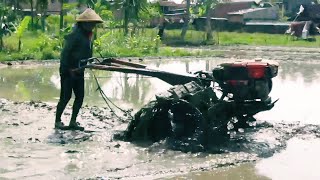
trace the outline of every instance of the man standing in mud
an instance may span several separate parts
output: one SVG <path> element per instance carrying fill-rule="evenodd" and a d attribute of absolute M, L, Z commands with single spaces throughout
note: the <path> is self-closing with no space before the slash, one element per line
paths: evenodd
<path fill-rule="evenodd" d="M 60 72 L 61 84 L 60 99 L 57 106 L 55 124 L 55 129 L 74 130 L 85 130 L 76 121 L 77 116 L 82 105 L 84 97 L 84 70 L 74 70 L 80 66 L 87 64 L 80 61 L 84 59 L 91 58 L 93 53 L 92 48 L 92 31 L 97 23 L 102 23 L 103 21 L 99 15 L 92 9 L 88 8 L 76 19 L 77 24 L 71 33 L 65 37 L 64 47 L 61 53 L 60 66 L 59 70 Z M 73 105 L 71 118 L 69 126 L 65 126 L 61 120 L 61 117 L 64 110 L 70 99 L 71 99 L 72 91 L 74 92 L 75 98 Z"/>

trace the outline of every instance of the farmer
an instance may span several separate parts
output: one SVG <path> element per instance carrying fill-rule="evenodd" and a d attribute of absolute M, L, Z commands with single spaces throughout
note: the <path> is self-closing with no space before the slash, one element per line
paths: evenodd
<path fill-rule="evenodd" d="M 85 130 L 76 121 L 77 116 L 82 105 L 84 97 L 84 70 L 74 70 L 80 66 L 87 64 L 79 61 L 85 59 L 92 57 L 92 31 L 95 27 L 97 23 L 102 23 L 103 21 L 99 15 L 92 9 L 88 8 L 76 19 L 77 24 L 71 33 L 65 37 L 64 47 L 61 53 L 60 66 L 59 70 L 60 72 L 61 84 L 60 99 L 57 106 L 55 124 L 55 129 Z M 72 114 L 69 126 L 65 126 L 61 120 L 62 114 L 72 95 L 72 91 L 74 92 L 75 98 L 73 105 Z"/>

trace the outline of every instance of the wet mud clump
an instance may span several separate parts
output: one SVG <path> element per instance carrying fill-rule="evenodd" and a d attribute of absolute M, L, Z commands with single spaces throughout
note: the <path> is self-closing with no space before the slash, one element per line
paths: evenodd
<path fill-rule="evenodd" d="M 0 99 L 0 124 L 1 126 L 0 131 L 9 131 L 8 134 L 19 134 L 19 137 L 31 142 L 31 141 L 40 142 L 44 141 L 59 142 L 62 144 L 85 141 L 89 140 L 93 133 L 101 131 L 107 131 L 125 122 L 124 118 L 115 117 L 108 108 L 88 107 L 83 107 L 78 118 L 81 123 L 83 123 L 86 129 L 83 133 L 78 132 L 79 136 L 77 137 L 68 137 L 73 132 L 71 131 L 54 130 L 54 121 L 56 106 L 56 104 L 52 104 L 41 102 L 29 101 L 31 102 L 14 102 L 4 99 Z M 71 107 L 68 107 L 62 118 L 65 123 L 68 123 L 70 119 Z M 44 132 L 49 132 L 47 131 L 53 132 L 48 139 L 44 137 L 38 137 Z M 17 129 L 12 129 L 13 126 Z"/>

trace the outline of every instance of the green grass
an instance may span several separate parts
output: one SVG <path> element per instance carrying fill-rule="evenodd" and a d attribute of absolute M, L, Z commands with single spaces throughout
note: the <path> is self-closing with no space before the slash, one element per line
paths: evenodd
<path fill-rule="evenodd" d="M 22 43 L 22 46 L 21 51 L 18 51 L 18 38 L 16 34 L 13 34 L 4 38 L 4 49 L 0 54 L 0 61 L 21 60 L 28 60 L 33 59 L 31 60 L 51 59 L 58 58 L 59 56 L 59 49 L 56 47 L 58 43 L 58 40 L 54 38 L 50 38 L 39 32 L 26 32 L 21 39 Z"/>
<path fill-rule="evenodd" d="M 188 50 L 173 48 L 170 46 L 186 46 L 221 45 L 241 45 L 264 46 L 279 46 L 302 47 L 320 47 L 320 36 L 314 36 L 316 41 L 295 40 L 291 37 L 285 35 L 279 34 L 247 33 L 225 32 L 214 33 L 214 40 L 210 42 L 205 41 L 205 32 L 189 30 L 186 35 L 185 40 L 181 40 L 180 37 L 181 30 L 166 30 L 162 43 L 157 37 L 157 29 L 149 29 L 139 30 L 134 37 L 125 37 L 120 29 L 106 29 L 104 30 L 100 29 L 98 35 L 100 41 L 100 45 L 96 46 L 94 56 L 100 57 L 98 51 L 105 57 L 134 57 L 157 56 L 221 56 L 222 54 L 216 51 L 204 50 Z M 56 35 L 49 34 L 44 34 L 40 32 L 27 32 L 23 35 L 22 42 L 22 50 L 18 53 L 18 39 L 16 34 L 4 38 L 4 50 L 0 54 L 0 61 L 20 60 L 39 59 L 59 59 L 61 48 L 61 39 Z"/>
<path fill-rule="evenodd" d="M 227 45 L 249 45 L 256 46 L 254 45 L 263 46 L 278 46 L 301 47 L 320 47 L 320 36 L 313 36 L 316 41 L 297 40 L 290 36 L 282 34 L 276 34 L 254 33 L 250 33 L 228 32 L 214 32 L 214 40 L 211 42 L 206 42 L 205 36 L 205 32 L 190 30 L 188 31 L 184 41 L 180 40 L 180 36 L 181 30 L 166 30 L 165 33 L 165 38 L 163 41 L 164 44 L 172 46 L 178 46 L 185 45 L 196 46 L 212 44 Z"/>
<path fill-rule="evenodd" d="M 37 47 L 37 45 L 41 39 L 40 37 L 41 33 L 35 32 L 26 32 L 23 36 L 21 40 L 22 42 L 22 49 L 36 49 Z M 9 51 L 13 52 L 18 50 L 18 39 L 17 35 L 13 33 L 12 36 L 5 37 L 4 40 L 5 48 L 8 52 Z"/>
<path fill-rule="evenodd" d="M 276 46 L 282 46 L 303 47 L 319 47 L 320 43 L 319 44 L 320 38 L 319 36 L 315 36 L 316 41 L 296 40 L 295 41 L 293 37 L 287 35 L 279 34 L 274 34 L 252 33 L 246 33 L 224 32 L 220 32 L 222 33 L 218 33 L 217 37 L 219 37 L 219 44 L 224 45 L 233 45 L 237 44 L 252 45 Z"/>

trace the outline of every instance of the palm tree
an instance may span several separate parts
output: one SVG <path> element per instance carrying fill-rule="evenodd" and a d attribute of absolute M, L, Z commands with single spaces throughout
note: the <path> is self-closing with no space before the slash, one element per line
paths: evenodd
<path fill-rule="evenodd" d="M 60 26 L 59 27 L 60 31 L 59 31 L 61 35 L 62 31 L 61 30 L 63 29 L 64 25 L 63 19 L 65 11 L 64 13 L 64 9 L 66 8 L 64 3 L 66 3 L 70 1 L 68 0 L 59 0 L 60 6 L 60 24 L 59 22 Z M 71 5 L 70 7 L 69 5 L 67 9 L 70 9 Z"/>
<path fill-rule="evenodd" d="M 59 28 L 60 26 L 60 31 L 59 31 L 61 34 L 61 29 L 63 29 L 64 21 L 63 22 L 64 13 L 63 8 L 64 4 L 64 0 L 59 0 L 60 4 L 60 24 Z"/>
<path fill-rule="evenodd" d="M 30 5 L 31 13 L 31 30 L 35 29 L 34 28 L 34 4 L 35 4 L 34 0 L 28 0 Z"/>
<path fill-rule="evenodd" d="M 144 11 L 146 7 L 147 3 L 147 0 L 124 0 L 123 8 L 124 10 L 124 29 L 125 35 L 127 35 L 129 30 L 128 29 L 128 25 L 130 21 L 135 20 L 139 20 L 139 12 Z"/>
<path fill-rule="evenodd" d="M 37 4 L 36 5 L 37 9 L 41 12 L 41 18 L 42 30 L 44 33 L 45 29 L 45 20 L 47 15 L 48 5 L 49 5 L 48 0 L 37 0 Z"/>
<path fill-rule="evenodd" d="M 98 1 L 96 0 L 77 0 L 78 2 L 78 6 L 84 5 L 88 5 L 86 6 L 89 7 L 93 9 L 94 9 L 95 3 Z"/>
<path fill-rule="evenodd" d="M 208 41 L 208 42 L 213 40 L 212 30 L 211 21 L 211 17 L 210 13 L 212 8 L 213 8 L 219 3 L 224 2 L 228 2 L 228 0 L 202 0 L 202 2 L 201 2 L 203 5 L 205 9 L 206 19 L 206 41 Z"/>
<path fill-rule="evenodd" d="M 181 39 L 184 40 L 185 38 L 186 32 L 187 32 L 190 19 L 190 2 L 191 4 L 190 0 L 186 0 L 186 14 L 184 20 L 184 26 L 183 24 L 181 35 Z"/>
<path fill-rule="evenodd" d="M 118 5 L 122 6 L 122 7 L 124 11 L 124 15 L 123 24 L 125 35 L 127 35 L 129 30 L 128 31 L 128 26 L 130 22 L 139 20 L 139 12 L 144 11 L 146 8 L 148 0 L 114 0 L 115 7 L 116 6 Z M 98 4 L 106 4 L 107 2 L 108 1 L 94 0 L 78 0 L 78 4 L 79 6 L 84 4 L 91 8 L 96 10 L 96 7 L 94 7 Z"/>
<path fill-rule="evenodd" d="M 212 30 L 211 23 L 211 18 L 210 13 L 211 7 L 215 0 L 208 0 L 204 3 L 206 3 L 205 7 L 206 11 L 206 41 L 208 41 L 208 42 L 213 40 Z"/>

